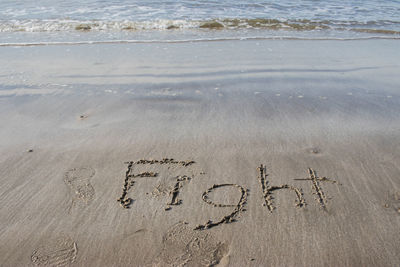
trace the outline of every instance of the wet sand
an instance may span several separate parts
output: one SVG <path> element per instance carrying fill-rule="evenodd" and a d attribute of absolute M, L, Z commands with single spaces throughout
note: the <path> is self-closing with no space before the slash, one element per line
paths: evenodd
<path fill-rule="evenodd" d="M 167 44 L 134 44 L 1 48 L 0 64 L 8 67 L 0 69 L 0 261 L 2 266 L 66 266 L 167 266 L 174 265 L 203 266 L 395 266 L 400 264 L 400 77 L 400 54 L 397 40 L 337 41 L 254 40 L 219 42 Z"/>

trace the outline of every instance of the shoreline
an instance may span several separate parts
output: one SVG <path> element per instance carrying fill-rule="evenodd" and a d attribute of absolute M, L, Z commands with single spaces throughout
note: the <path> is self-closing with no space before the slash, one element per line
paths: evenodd
<path fill-rule="evenodd" d="M 237 37 L 215 37 L 196 39 L 156 40 L 137 39 L 117 40 L 105 40 L 89 41 L 53 42 L 51 41 L 19 43 L 16 42 L 12 43 L 0 43 L 0 47 L 24 47 L 47 46 L 84 45 L 95 45 L 118 44 L 152 44 L 156 43 L 163 44 L 197 43 L 204 42 L 222 42 L 245 41 L 249 40 L 252 41 L 278 40 L 295 41 L 355 41 L 378 40 L 399 40 L 400 36 L 372 36 L 350 37 L 300 37 L 294 36 L 239 36 Z"/>

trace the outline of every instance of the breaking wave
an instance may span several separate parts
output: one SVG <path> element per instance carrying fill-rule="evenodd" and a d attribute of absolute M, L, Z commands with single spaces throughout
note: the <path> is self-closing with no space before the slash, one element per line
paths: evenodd
<path fill-rule="evenodd" d="M 229 19 L 223 19 L 201 20 L 163 20 L 141 21 L 107 21 L 93 20 L 89 21 L 67 20 L 18 20 L 0 21 L 0 32 L 86 32 L 90 31 L 107 32 L 129 31 L 174 30 L 197 29 L 205 31 L 214 30 L 258 29 L 278 31 L 321 31 L 328 30 L 357 32 L 388 35 L 400 35 L 400 22 L 387 20 L 360 22 L 356 21 L 324 20 L 305 20 L 307 19 L 291 20 L 265 19 L 266 18 L 250 19 L 237 18 Z"/>

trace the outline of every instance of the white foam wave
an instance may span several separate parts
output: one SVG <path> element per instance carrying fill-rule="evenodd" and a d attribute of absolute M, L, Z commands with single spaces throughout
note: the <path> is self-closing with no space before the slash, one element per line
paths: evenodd
<path fill-rule="evenodd" d="M 67 19 L 59 20 L 0 20 L 0 32 L 55 32 L 88 31 L 100 32 L 107 31 L 115 32 L 124 31 L 153 30 L 192 29 L 255 29 L 286 30 L 304 31 L 319 30 L 351 30 L 364 29 L 368 26 L 368 30 L 386 30 L 396 34 L 400 32 L 395 30 L 400 28 L 400 21 L 370 21 L 366 22 L 333 20 L 329 21 L 325 20 L 321 21 L 317 20 L 288 20 L 266 19 L 239 19 L 235 18 L 233 19 L 183 20 L 169 20 L 165 19 L 142 21 L 136 21 L 126 20 L 120 21 L 98 20 L 71 20 Z"/>
<path fill-rule="evenodd" d="M 141 21 L 143 22 L 135 21 L 86 21 L 64 20 L 12 20 L 10 21 L 4 21 L 0 22 L 0 32 L 51 32 L 84 30 L 99 31 L 109 31 L 132 30 L 162 30 L 174 28 L 187 29 L 197 28 L 201 25 L 201 21 L 171 20 Z"/>

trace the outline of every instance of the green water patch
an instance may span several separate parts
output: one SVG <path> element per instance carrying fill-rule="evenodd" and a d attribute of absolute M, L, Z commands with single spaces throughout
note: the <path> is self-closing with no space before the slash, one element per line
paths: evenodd
<path fill-rule="evenodd" d="M 209 21 L 211 22 L 206 22 L 200 25 L 199 28 L 208 29 L 220 29 L 224 28 L 224 25 L 221 23 L 217 21 Z"/>
<path fill-rule="evenodd" d="M 169 30 L 179 29 L 181 27 L 174 25 L 170 25 L 166 28 Z"/>
<path fill-rule="evenodd" d="M 365 33 L 385 34 L 390 35 L 400 35 L 400 31 L 391 30 L 379 29 L 368 29 L 356 28 L 352 28 L 351 31 Z"/>
<path fill-rule="evenodd" d="M 88 24 L 80 24 L 76 26 L 75 29 L 75 30 L 82 31 L 89 31 L 93 28 Z"/>
<path fill-rule="evenodd" d="M 256 18 L 254 19 L 225 19 L 221 21 L 226 27 L 231 28 L 248 28 L 263 29 L 278 30 L 282 29 L 289 30 L 295 30 L 299 31 L 306 30 L 327 29 L 331 28 L 328 26 L 329 22 L 327 21 L 323 21 L 299 20 L 283 21 L 276 19 L 270 19 Z"/>
<path fill-rule="evenodd" d="M 131 26 L 125 26 L 127 27 L 123 27 L 122 30 L 131 31 L 135 30 L 135 28 Z"/>

